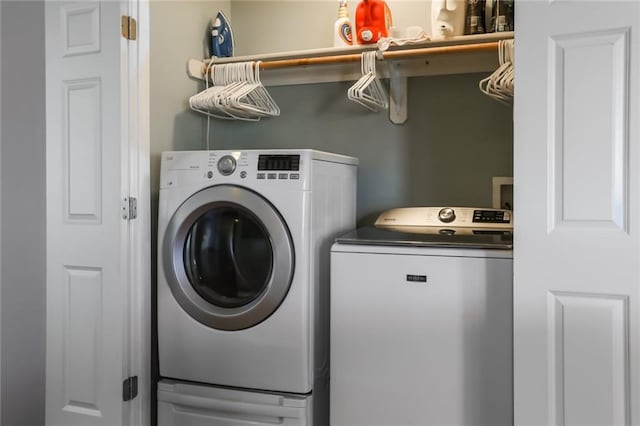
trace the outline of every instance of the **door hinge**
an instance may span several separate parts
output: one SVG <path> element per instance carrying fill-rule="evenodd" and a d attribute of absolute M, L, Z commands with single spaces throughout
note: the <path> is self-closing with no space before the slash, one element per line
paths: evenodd
<path fill-rule="evenodd" d="M 137 218 L 137 198 L 133 197 L 124 197 L 122 203 L 122 218 L 126 220 L 131 220 Z"/>
<path fill-rule="evenodd" d="M 130 40 L 137 40 L 137 24 L 136 20 L 132 17 L 123 15 L 121 18 L 121 29 L 122 35 L 125 39 Z"/>
<path fill-rule="evenodd" d="M 138 380 L 137 376 L 129 377 L 123 381 L 123 401 L 129 401 L 133 399 L 137 396 L 138 390 Z"/>

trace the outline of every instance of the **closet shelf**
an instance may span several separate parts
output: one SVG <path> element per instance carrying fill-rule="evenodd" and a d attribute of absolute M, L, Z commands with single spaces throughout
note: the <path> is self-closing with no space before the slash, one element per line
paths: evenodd
<path fill-rule="evenodd" d="M 498 41 L 514 38 L 513 31 L 487 34 L 455 37 L 402 46 L 395 46 L 379 54 L 383 59 L 377 69 L 377 73 L 380 78 L 389 78 L 389 112 L 390 120 L 397 125 L 407 121 L 407 77 L 492 72 L 498 67 Z M 187 72 L 190 77 L 204 79 L 210 65 L 251 61 L 260 61 L 260 79 L 264 86 L 276 86 L 351 81 L 357 81 L 361 76 L 359 63 L 362 51 L 377 50 L 377 45 L 332 48 L 216 59 L 211 61 L 207 60 L 190 59 L 187 64 Z"/>
<path fill-rule="evenodd" d="M 389 78 L 392 73 L 397 77 L 403 77 L 490 72 L 497 68 L 497 41 L 514 37 L 513 32 L 497 33 L 456 37 L 417 44 L 392 47 L 381 54 L 389 66 L 380 66 L 378 72 L 382 78 Z M 306 84 L 357 80 L 361 75 L 359 66 L 353 66 L 360 61 L 362 51 L 377 49 L 375 45 L 288 52 L 215 59 L 215 61 L 190 59 L 187 64 L 187 74 L 194 78 L 203 79 L 209 64 L 219 64 L 252 61 L 261 61 L 261 81 L 267 86 Z"/>

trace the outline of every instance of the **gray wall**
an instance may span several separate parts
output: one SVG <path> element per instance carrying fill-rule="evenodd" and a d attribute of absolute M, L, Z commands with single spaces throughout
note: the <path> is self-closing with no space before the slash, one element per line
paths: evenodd
<path fill-rule="evenodd" d="M 42 2 L 30 1 L 4 1 L 0 1 L 1 13 L 1 101 L 2 105 L 0 186 L 1 204 L 0 224 L 2 265 L 1 274 L 1 366 L 2 376 L 0 386 L 2 409 L 1 425 L 44 425 L 45 407 L 45 323 L 46 305 L 45 276 L 46 272 L 45 251 L 45 105 L 43 100 L 45 88 L 44 59 L 44 7 Z"/>
<path fill-rule="evenodd" d="M 311 148 L 353 155 L 360 159 L 358 190 L 358 217 L 360 225 L 369 224 L 382 210 L 402 206 L 437 205 L 492 206 L 492 176 L 513 176 L 513 129 L 512 110 L 487 97 L 479 91 L 477 82 L 489 73 L 415 78 L 409 78 L 408 122 L 401 125 L 394 125 L 389 121 L 387 112 L 372 113 L 347 99 L 346 94 L 351 82 L 267 88 L 281 108 L 281 116 L 255 123 L 219 120 L 212 120 L 210 146 L 215 149 Z M 152 80 L 152 132 L 152 195 L 156 207 L 159 175 L 159 153 L 164 150 L 199 150 L 208 146 L 205 140 L 206 118 L 188 109 L 188 98 L 203 86 L 187 78 L 184 67 L 178 68 L 163 77 L 155 75 Z M 152 37 L 152 51 L 158 48 L 157 39 Z M 168 79 L 173 83 L 169 91 L 166 86 Z"/>
<path fill-rule="evenodd" d="M 358 178 L 358 217 L 360 225 L 369 224 L 382 210 L 403 206 L 433 205 L 492 206 L 492 176 L 512 176 L 512 150 L 513 127 L 511 110 L 483 95 L 476 85 L 486 75 L 471 74 L 436 77 L 409 78 L 408 122 L 396 126 L 389 121 L 387 112 L 372 113 L 347 99 L 346 92 L 351 83 L 267 88 L 281 108 L 281 116 L 255 123 L 216 121 L 213 127 L 212 146 L 216 149 L 275 148 L 313 148 L 356 156 L 360 159 Z"/>
<path fill-rule="evenodd" d="M 191 112 L 188 105 L 188 98 L 204 87 L 202 82 L 187 78 L 186 63 L 189 58 L 202 58 L 207 56 L 210 37 L 207 29 L 218 10 L 222 10 L 229 15 L 229 0 L 226 1 L 154 1 L 150 3 L 151 33 L 150 38 L 150 58 L 151 78 L 150 82 L 151 152 L 151 160 L 152 174 L 151 178 L 152 198 L 157 201 L 160 155 L 162 151 L 182 149 L 203 149 L 205 125 L 201 115 Z M 156 214 L 152 214 L 153 221 L 155 226 Z"/>
<path fill-rule="evenodd" d="M 387 112 L 372 113 L 347 99 L 346 92 L 351 82 L 267 88 L 281 108 L 281 116 L 255 123 L 212 119 L 210 144 L 213 149 L 313 148 L 353 155 L 360 159 L 358 197 L 358 217 L 360 225 L 369 224 L 380 211 L 397 206 L 444 205 L 492 206 L 492 176 L 512 176 L 513 138 L 512 110 L 483 95 L 478 88 L 478 81 L 487 74 L 409 78 L 409 121 L 401 126 L 389 122 Z M 165 150 L 197 150 L 206 148 L 204 116 L 189 110 L 187 99 L 205 86 L 187 77 L 185 63 L 188 58 L 201 58 L 208 35 L 202 31 L 218 9 L 232 13 L 231 20 L 239 37 L 245 2 L 167 2 L 152 2 L 151 69 L 151 153 L 152 233 L 156 227 L 160 153 Z M 188 27 L 172 30 L 174 22 L 192 22 Z"/>
<path fill-rule="evenodd" d="M 150 109 L 151 127 L 150 131 L 151 143 L 151 193 L 152 203 L 151 220 L 152 239 L 151 243 L 152 263 L 152 354 L 152 387 L 151 391 L 152 403 L 152 424 L 155 424 L 156 411 L 155 407 L 156 393 L 155 381 L 158 375 L 157 355 L 157 340 L 155 332 L 156 317 L 155 298 L 157 216 L 160 154 L 166 150 L 191 149 L 203 149 L 205 124 L 201 116 L 189 111 L 188 98 L 204 87 L 203 82 L 189 79 L 186 73 L 186 63 L 189 58 L 207 58 L 210 39 L 209 27 L 218 10 L 222 10 L 230 18 L 230 0 L 214 1 L 195 0 L 197 1 L 151 1 L 150 6 L 150 70 Z"/>

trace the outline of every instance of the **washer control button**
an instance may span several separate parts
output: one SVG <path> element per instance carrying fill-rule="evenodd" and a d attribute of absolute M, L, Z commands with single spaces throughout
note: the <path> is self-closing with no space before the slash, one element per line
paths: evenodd
<path fill-rule="evenodd" d="M 207 174 L 207 178 L 211 179 L 213 177 L 213 173 L 212 171 L 208 171 Z"/>
<path fill-rule="evenodd" d="M 297 173 L 291 173 L 290 175 L 290 179 L 294 180 L 298 180 L 299 178 L 299 174 Z"/>
<path fill-rule="evenodd" d="M 267 175 L 267 179 L 272 180 L 272 179 L 276 179 L 277 178 L 277 174 L 275 173 L 268 173 Z"/>
<path fill-rule="evenodd" d="M 454 221 L 456 217 L 454 209 L 450 208 L 444 208 L 439 211 L 438 216 L 438 217 L 440 221 L 445 223 L 449 223 Z"/>
<path fill-rule="evenodd" d="M 225 155 L 218 161 L 217 166 L 218 170 L 222 175 L 227 176 L 231 174 L 235 171 L 236 165 L 236 160 L 230 155 Z"/>
<path fill-rule="evenodd" d="M 265 179 L 265 173 L 257 173 L 257 179 Z"/>

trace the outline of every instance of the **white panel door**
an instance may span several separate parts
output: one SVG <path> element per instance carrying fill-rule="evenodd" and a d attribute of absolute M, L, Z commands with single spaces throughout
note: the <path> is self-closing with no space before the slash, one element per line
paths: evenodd
<path fill-rule="evenodd" d="M 127 356 L 129 313 L 127 281 L 128 238 L 130 225 L 121 217 L 121 200 L 128 192 L 128 136 L 125 129 L 126 117 L 121 106 L 127 90 L 121 83 L 121 68 L 126 60 L 126 42 L 120 35 L 120 16 L 127 6 L 126 2 L 70 2 L 48 1 L 46 5 L 47 205 L 47 353 L 46 376 L 46 425 L 128 425 L 128 413 L 122 399 L 122 384 L 128 373 Z"/>
<path fill-rule="evenodd" d="M 640 424 L 640 346 L 640 214 L 639 201 L 640 165 L 639 101 L 640 1 L 598 2 L 551 0 L 518 2 L 516 14 L 516 60 L 515 143 L 514 156 L 516 225 L 514 259 L 514 411 L 516 425 L 619 425 Z"/>

